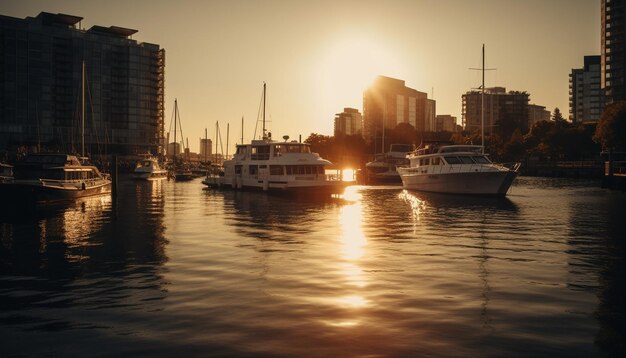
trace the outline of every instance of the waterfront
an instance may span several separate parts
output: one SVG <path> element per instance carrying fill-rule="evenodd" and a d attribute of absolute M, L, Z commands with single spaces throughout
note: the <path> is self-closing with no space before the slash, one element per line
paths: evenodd
<path fill-rule="evenodd" d="M 121 181 L 116 205 L 106 196 L 25 213 L 4 210 L 0 219 L 0 335 L 5 356 L 171 356 L 175 355 L 216 356 L 585 356 L 616 355 L 624 352 L 624 259 L 623 226 L 626 194 L 599 189 L 597 183 L 588 181 L 519 177 L 506 198 L 492 199 L 426 194 L 395 187 L 349 187 L 344 199 L 297 201 L 260 193 L 204 190 L 199 180 L 187 183 Z"/>

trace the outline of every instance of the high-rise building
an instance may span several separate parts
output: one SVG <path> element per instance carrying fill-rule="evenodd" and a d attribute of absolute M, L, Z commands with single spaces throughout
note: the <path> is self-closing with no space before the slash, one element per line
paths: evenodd
<path fill-rule="evenodd" d="M 200 154 L 200 159 L 204 161 L 206 157 L 208 161 L 211 158 L 209 158 L 212 154 L 212 140 L 207 138 L 200 138 L 200 151 L 199 156 Z"/>
<path fill-rule="evenodd" d="M 534 104 L 528 104 L 528 128 L 532 127 L 536 123 L 543 121 L 550 121 L 550 111 L 546 110 L 547 107 Z"/>
<path fill-rule="evenodd" d="M 606 105 L 621 100 L 626 100 L 626 4 L 626 0 L 601 0 L 601 87 L 604 92 Z"/>
<path fill-rule="evenodd" d="M 334 136 L 349 135 L 363 135 L 362 127 L 363 129 L 363 119 L 361 113 L 357 109 L 351 108 L 344 108 L 344 111 L 335 115 L 334 124 Z"/>
<path fill-rule="evenodd" d="M 600 87 L 601 69 L 600 71 L 601 56 L 584 56 L 584 67 L 579 69 L 573 69 L 569 76 L 569 104 L 570 120 L 575 123 L 586 122 L 594 122 L 598 120 L 604 108 L 604 99 Z"/>
<path fill-rule="evenodd" d="M 453 116 L 449 115 L 437 115 L 436 118 L 436 124 L 435 131 L 438 132 L 449 132 L 453 133 L 457 131 L 457 126 L 456 124 L 457 118 Z"/>
<path fill-rule="evenodd" d="M 108 27 L 94 26 L 87 30 L 79 28 L 82 17 L 42 12 L 37 17 L 17 18 L 0 15 L 0 124 L 0 150 L 23 145 L 34 146 L 39 144 L 45 148 L 81 152 L 82 122 L 84 122 L 85 154 L 114 153 L 123 154 L 162 153 L 164 144 L 164 50 L 155 44 L 139 43 L 131 38 L 138 30 L 112 26 Z M 82 86 L 85 82 L 84 121 L 82 119 Z"/>
<path fill-rule="evenodd" d="M 484 101 L 484 105 L 482 105 L 482 93 L 479 91 L 470 91 L 462 95 L 462 118 L 464 129 L 471 132 L 481 132 L 481 112 L 484 107 L 483 121 L 484 119 L 484 131 L 485 135 L 490 135 L 496 133 L 506 136 L 510 135 L 515 129 L 519 129 L 523 133 L 527 133 L 529 128 L 528 121 L 528 114 L 529 94 L 525 92 L 513 91 L 507 92 L 504 87 L 485 88 Z"/>
<path fill-rule="evenodd" d="M 378 76 L 372 85 L 363 92 L 363 131 L 365 140 L 371 143 L 382 136 L 383 130 L 394 129 L 399 123 L 407 123 L 414 127 L 419 133 L 430 129 L 434 126 L 435 110 L 435 101 L 427 99 L 427 94 L 405 86 L 405 81 L 383 76 Z"/>

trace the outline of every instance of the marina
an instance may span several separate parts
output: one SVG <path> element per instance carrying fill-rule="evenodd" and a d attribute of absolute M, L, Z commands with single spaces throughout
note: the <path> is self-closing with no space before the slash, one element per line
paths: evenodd
<path fill-rule="evenodd" d="M 194 356 L 434 356 L 495 357 L 514 352 L 529 356 L 614 356 L 624 340 L 622 300 L 624 294 L 622 220 L 624 193 L 600 189 L 595 181 L 518 177 L 505 198 L 471 197 L 418 192 L 395 186 L 348 186 L 343 199 L 293 200 L 260 192 L 206 190 L 200 181 L 134 181 L 122 176 L 116 203 L 108 196 L 97 196 L 65 204 L 41 207 L 26 215 L 4 210 L 0 216 L 0 330 L 5 355 L 60 355 L 139 356 L 184 354 Z"/>

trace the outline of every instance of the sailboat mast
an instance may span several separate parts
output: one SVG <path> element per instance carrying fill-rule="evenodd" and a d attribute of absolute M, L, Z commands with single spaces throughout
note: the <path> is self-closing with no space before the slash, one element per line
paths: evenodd
<path fill-rule="evenodd" d="M 485 147 L 484 140 L 484 105 L 485 83 L 485 48 L 483 43 L 482 50 L 482 84 L 481 89 L 482 87 L 481 96 L 481 140 L 482 152 L 484 155 L 484 145 Z"/>
<path fill-rule="evenodd" d="M 228 157 L 228 151 L 229 147 L 228 149 L 229 143 L 229 123 L 227 123 L 227 132 L 226 136 L 227 138 L 226 143 L 227 141 L 226 146 L 226 152 L 225 159 L 229 158 Z"/>
<path fill-rule="evenodd" d="M 85 129 L 84 120 L 85 112 L 84 107 L 85 101 L 85 63 L 83 59 L 82 63 L 81 84 L 81 157 L 85 157 L 84 148 L 84 133 Z"/>
<path fill-rule="evenodd" d="M 176 166 L 176 154 L 177 148 L 176 150 L 177 142 L 176 134 L 177 130 L 177 99 L 175 99 L 174 116 L 174 141 L 173 160 L 174 166 Z"/>
<path fill-rule="evenodd" d="M 244 142 L 244 118 L 242 115 L 242 120 L 241 124 L 242 122 L 241 129 L 241 143 L 243 146 Z"/>
<path fill-rule="evenodd" d="M 216 125 L 215 140 L 215 156 L 214 154 L 215 159 L 215 163 L 219 162 L 218 161 L 218 156 L 217 158 L 218 150 L 218 139 L 219 123 L 220 122 L 216 121 Z"/>
<path fill-rule="evenodd" d="M 262 130 L 263 135 L 263 139 L 266 139 L 266 132 L 265 121 L 266 103 L 266 84 L 264 81 L 263 86 L 263 118 L 262 116 L 263 124 L 263 132 Z"/>

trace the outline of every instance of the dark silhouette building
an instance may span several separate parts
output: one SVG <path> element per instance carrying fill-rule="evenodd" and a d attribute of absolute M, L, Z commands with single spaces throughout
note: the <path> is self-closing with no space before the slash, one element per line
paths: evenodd
<path fill-rule="evenodd" d="M 40 145 L 49 150 L 81 152 L 82 110 L 81 82 L 85 79 L 84 123 L 85 152 L 95 154 L 117 153 L 121 154 L 162 153 L 164 116 L 164 50 L 155 44 L 139 43 L 130 37 L 138 31 L 114 26 L 106 27 L 94 26 L 87 30 L 79 28 L 82 17 L 42 12 L 37 17 L 17 18 L 0 16 L 0 115 L 0 149 L 9 149 L 25 145 L 31 148 Z M 81 75 L 84 62 L 85 76 Z"/>
<path fill-rule="evenodd" d="M 601 72 L 600 68 L 601 60 L 601 56 L 584 56 L 584 68 L 572 69 L 569 78 L 569 104 L 570 120 L 575 123 L 588 122 L 597 122 L 604 108 L 604 97 L 601 92 L 600 85 Z"/>
<path fill-rule="evenodd" d="M 601 0 L 601 7 L 601 86 L 604 91 L 606 105 L 621 100 L 626 100 L 626 83 L 625 79 L 626 63 L 626 0 Z"/>
<path fill-rule="evenodd" d="M 484 101 L 484 132 L 486 136 L 495 133 L 509 137 L 517 128 L 523 133 L 528 132 L 529 126 L 529 94 L 525 92 L 513 91 L 507 92 L 504 87 L 485 88 Z M 470 91 L 462 95 L 462 118 L 464 129 L 471 132 L 481 132 L 481 102 L 481 91 Z"/>

